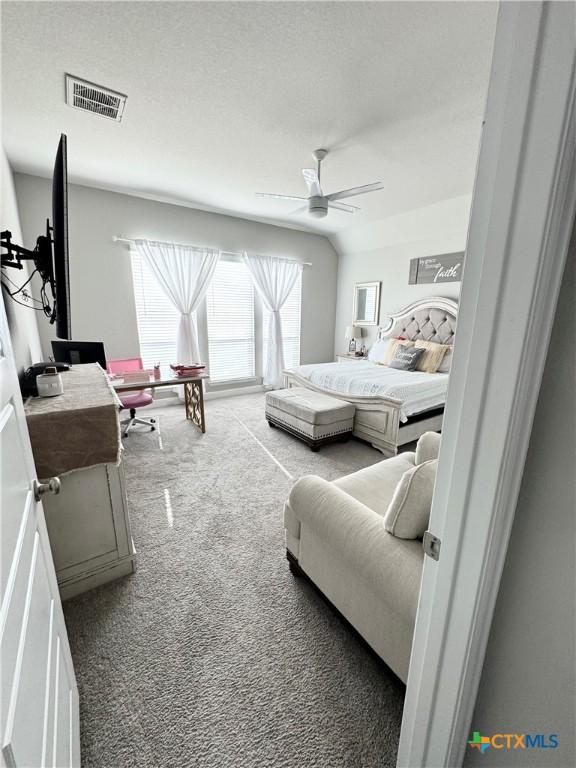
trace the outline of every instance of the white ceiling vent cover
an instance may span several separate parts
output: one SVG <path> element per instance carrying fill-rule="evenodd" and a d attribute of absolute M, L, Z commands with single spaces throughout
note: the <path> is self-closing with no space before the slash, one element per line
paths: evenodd
<path fill-rule="evenodd" d="M 112 90 L 66 74 L 66 101 L 69 106 L 89 112 L 120 122 L 122 118 L 127 96 Z"/>

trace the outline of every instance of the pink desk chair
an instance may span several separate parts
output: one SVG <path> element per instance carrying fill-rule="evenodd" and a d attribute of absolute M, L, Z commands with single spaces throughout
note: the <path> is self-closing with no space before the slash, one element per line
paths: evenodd
<path fill-rule="evenodd" d="M 120 423 L 123 428 L 122 437 L 128 436 L 133 427 L 137 424 L 149 426 L 151 431 L 155 430 L 155 419 L 142 419 L 136 417 L 136 409 L 153 403 L 153 398 L 151 394 L 143 389 L 134 392 L 118 394 L 124 410 L 128 408 L 131 416 Z M 144 370 L 141 358 L 130 358 L 126 359 L 107 360 L 107 371 L 112 374 L 121 374 L 125 383 L 146 383 L 150 381 L 149 373 Z"/>

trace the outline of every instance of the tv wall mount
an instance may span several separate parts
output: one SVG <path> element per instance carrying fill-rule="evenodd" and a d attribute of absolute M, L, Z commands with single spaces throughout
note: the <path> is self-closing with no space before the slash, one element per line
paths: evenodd
<path fill-rule="evenodd" d="M 42 281 L 41 298 L 42 309 L 50 318 L 51 323 L 55 321 L 55 314 L 50 306 L 45 290 L 46 284 L 50 285 L 52 295 L 54 295 L 54 282 L 52 264 L 52 245 L 53 241 L 52 234 L 53 230 L 47 218 L 46 223 L 46 234 L 38 237 L 35 248 L 31 250 L 12 242 L 12 233 L 7 230 L 0 232 L 0 245 L 2 249 L 0 256 L 0 264 L 2 268 L 11 267 L 19 270 L 23 269 L 22 261 L 32 261 Z M 8 291 L 9 295 L 14 298 L 30 280 L 32 275 L 29 280 L 19 289 L 13 293 Z"/>

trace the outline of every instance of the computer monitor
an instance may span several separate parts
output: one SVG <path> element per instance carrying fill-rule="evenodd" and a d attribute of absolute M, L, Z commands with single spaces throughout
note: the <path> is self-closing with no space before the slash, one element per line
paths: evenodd
<path fill-rule="evenodd" d="M 51 342 L 53 355 L 55 362 L 63 362 L 72 364 L 99 363 L 102 368 L 106 371 L 107 366 L 103 342 L 90 342 L 68 341 L 55 340 Z"/>

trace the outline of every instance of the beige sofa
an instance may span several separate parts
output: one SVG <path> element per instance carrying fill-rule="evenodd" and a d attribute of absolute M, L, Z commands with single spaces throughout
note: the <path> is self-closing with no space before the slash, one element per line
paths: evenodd
<path fill-rule="evenodd" d="M 390 517 L 389 508 L 394 499 L 403 502 L 406 496 L 404 486 L 395 494 L 401 480 L 410 469 L 433 466 L 434 476 L 440 438 L 436 433 L 427 433 L 420 438 L 415 452 L 406 452 L 331 482 L 316 476 L 305 476 L 296 482 L 285 505 L 284 513 L 287 553 L 293 573 L 307 576 L 322 592 L 396 674 L 405 682 L 407 678 L 423 561 L 422 540 L 399 538 L 385 529 Z M 431 484 L 424 486 L 428 499 L 422 499 L 422 487 L 418 501 L 428 503 L 428 515 L 433 491 L 433 478 Z"/>

